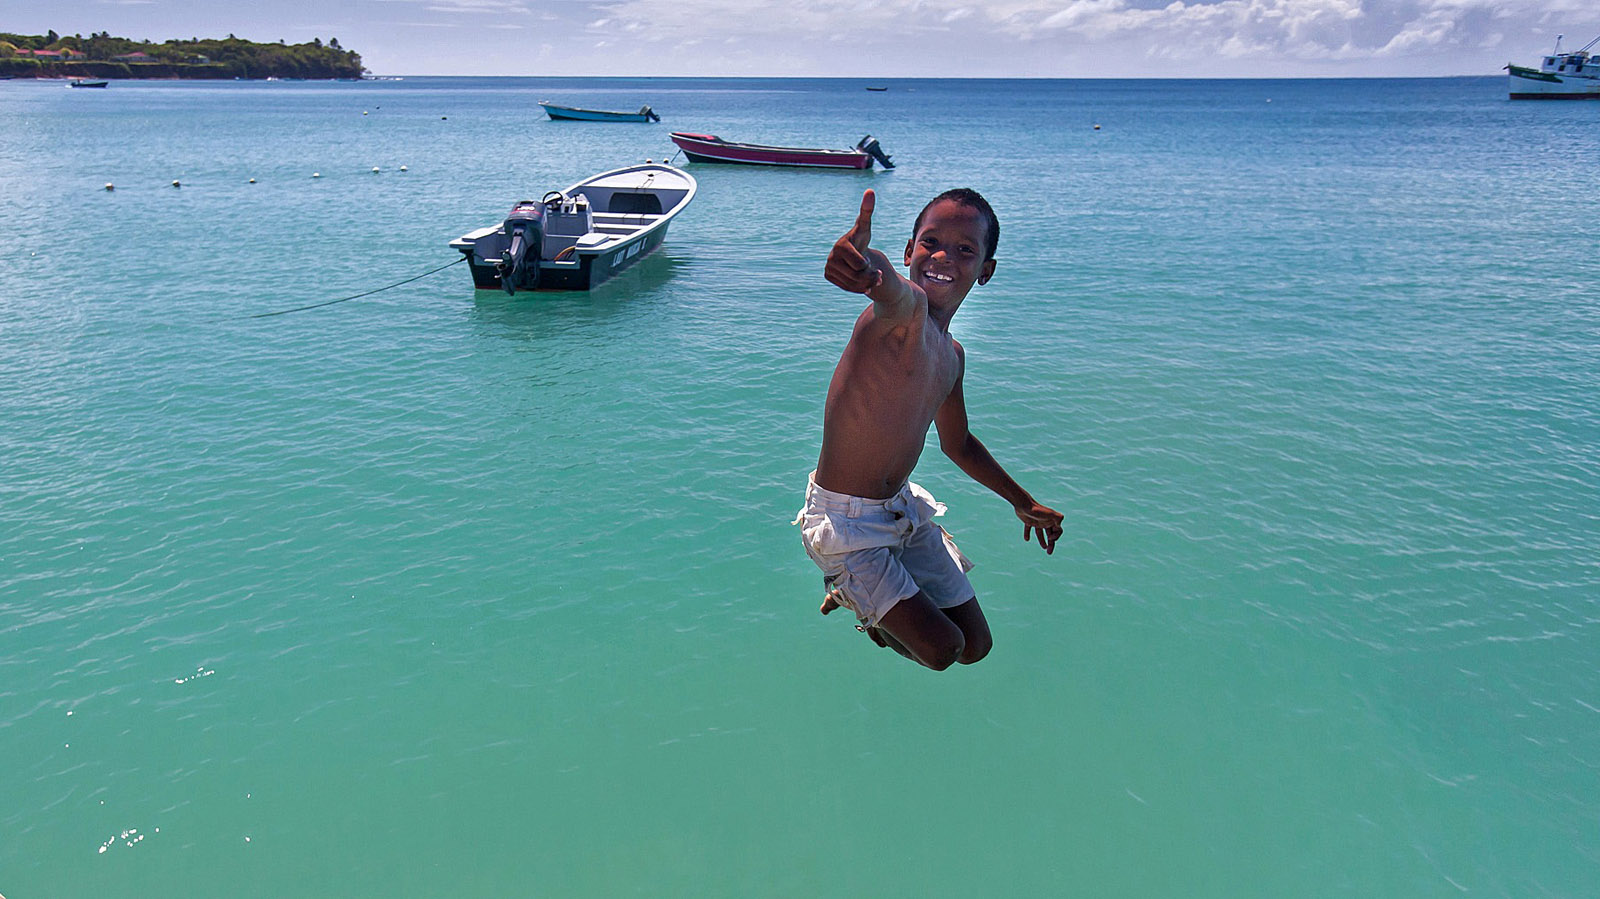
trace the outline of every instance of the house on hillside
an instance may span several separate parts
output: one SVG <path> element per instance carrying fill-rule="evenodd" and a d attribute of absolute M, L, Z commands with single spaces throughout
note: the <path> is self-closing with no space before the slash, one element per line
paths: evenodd
<path fill-rule="evenodd" d="M 44 60 L 61 61 L 86 59 L 86 54 L 69 49 L 57 50 L 38 50 L 18 49 L 16 55 Z"/>
<path fill-rule="evenodd" d="M 115 61 L 131 63 L 137 63 L 156 62 L 155 58 L 141 51 L 136 51 L 131 53 L 116 56 L 112 58 Z"/>

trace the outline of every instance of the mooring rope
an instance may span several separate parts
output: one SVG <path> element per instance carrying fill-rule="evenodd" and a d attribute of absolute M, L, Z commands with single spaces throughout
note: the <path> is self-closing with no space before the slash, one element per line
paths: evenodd
<path fill-rule="evenodd" d="M 260 318 L 277 316 L 297 312 L 320 308 L 368 296 L 416 281 L 467 260 L 464 255 L 454 261 L 416 276 L 378 288 L 353 295 L 333 300 L 294 308 L 252 315 L 248 318 Z"/>

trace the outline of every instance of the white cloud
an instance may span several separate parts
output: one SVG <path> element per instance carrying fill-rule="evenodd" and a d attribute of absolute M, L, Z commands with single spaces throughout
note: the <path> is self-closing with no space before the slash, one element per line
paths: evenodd
<path fill-rule="evenodd" d="M 904 46 L 914 33 L 935 30 L 951 34 L 981 52 L 1005 54 L 1007 46 L 1044 45 L 1088 54 L 1114 44 L 1119 55 L 1178 62 L 1223 59 L 1272 61 L 1377 59 L 1491 47 L 1503 41 L 1487 27 L 1492 21 L 1538 28 L 1566 17 L 1594 22 L 1600 14 L 1592 0 L 1166 0 L 997 0 L 980 6 L 965 0 L 675 0 L 619 0 L 604 7 L 608 17 L 589 26 L 596 31 L 632 31 L 681 44 L 702 38 L 740 39 L 753 46 L 790 47 L 803 42 L 826 42 L 866 48 Z"/>
<path fill-rule="evenodd" d="M 423 8 L 429 11 L 450 14 L 497 14 L 508 13 L 522 15 L 530 14 L 531 10 L 526 4 L 517 0 L 424 0 L 425 4 Z"/>

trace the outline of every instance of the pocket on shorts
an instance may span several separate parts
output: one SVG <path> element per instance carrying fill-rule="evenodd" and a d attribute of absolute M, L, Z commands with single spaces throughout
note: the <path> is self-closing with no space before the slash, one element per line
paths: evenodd
<path fill-rule="evenodd" d="M 840 533 L 842 522 L 837 524 L 826 514 L 808 513 L 803 516 L 801 523 L 802 540 L 806 548 L 813 553 L 827 555 L 847 551 L 844 547 L 844 540 Z"/>

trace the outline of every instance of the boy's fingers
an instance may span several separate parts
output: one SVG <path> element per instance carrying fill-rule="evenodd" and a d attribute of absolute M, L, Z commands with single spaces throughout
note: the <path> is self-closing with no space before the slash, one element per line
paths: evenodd
<path fill-rule="evenodd" d="M 864 259 L 858 262 L 843 253 L 829 260 L 824 273 L 827 280 L 844 289 L 856 292 L 860 292 L 871 286 L 872 277 L 878 273 L 871 270 Z"/>
<path fill-rule="evenodd" d="M 1052 554 L 1056 542 L 1063 532 L 1059 525 L 1052 525 L 1048 528 L 1042 525 L 1024 524 L 1024 541 L 1036 540 L 1040 546 L 1046 550 L 1047 554 Z"/>
<path fill-rule="evenodd" d="M 867 259 L 861 248 L 856 246 L 851 240 L 843 240 L 836 247 L 836 258 L 856 271 L 864 271 L 869 267 Z"/>

